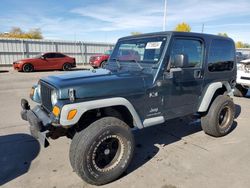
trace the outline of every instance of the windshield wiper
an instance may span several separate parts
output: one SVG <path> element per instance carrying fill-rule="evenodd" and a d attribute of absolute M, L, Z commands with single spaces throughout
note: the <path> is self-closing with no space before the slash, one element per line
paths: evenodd
<path fill-rule="evenodd" d="M 142 71 L 144 69 L 136 59 L 130 59 L 132 60 L 127 60 L 125 61 L 131 62 L 135 62 Z"/>
<path fill-rule="evenodd" d="M 111 58 L 112 61 L 113 59 L 116 63 L 118 67 L 118 71 L 119 70 L 121 69 L 121 65 L 119 59 L 115 58 Z"/>

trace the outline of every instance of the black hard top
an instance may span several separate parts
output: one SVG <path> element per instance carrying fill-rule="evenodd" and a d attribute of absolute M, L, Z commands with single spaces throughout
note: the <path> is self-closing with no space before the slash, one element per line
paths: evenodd
<path fill-rule="evenodd" d="M 159 32 L 149 33 L 137 35 L 129 36 L 120 38 L 119 40 L 126 40 L 136 38 L 140 38 L 156 36 L 162 36 L 166 35 L 171 36 L 185 36 L 194 37 L 207 38 L 211 38 L 224 39 L 234 41 L 231 38 L 217 35 L 208 34 L 202 33 L 186 32 L 169 31 L 164 31 L 166 32 Z"/>

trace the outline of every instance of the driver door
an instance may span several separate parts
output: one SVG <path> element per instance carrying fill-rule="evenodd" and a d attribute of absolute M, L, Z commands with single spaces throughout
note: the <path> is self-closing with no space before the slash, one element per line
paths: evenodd
<path fill-rule="evenodd" d="M 164 102 L 165 112 L 165 119 L 170 119 L 190 114 L 197 112 L 197 108 L 199 104 L 199 100 L 202 92 L 203 79 L 203 75 L 204 71 L 202 70 L 204 58 L 204 43 L 202 39 L 196 38 L 188 38 L 176 38 L 172 41 L 169 64 L 170 71 L 165 73 L 165 80 L 167 84 L 162 87 L 165 87 L 165 98 Z M 186 58 L 185 64 L 180 67 L 177 65 L 175 65 L 175 57 L 179 55 Z"/>
<path fill-rule="evenodd" d="M 43 54 L 41 58 L 40 58 L 38 63 L 37 63 L 38 65 L 40 70 L 47 70 L 52 68 L 52 64 L 51 64 L 50 60 L 53 56 L 53 53 L 46 53 L 44 54 Z"/>

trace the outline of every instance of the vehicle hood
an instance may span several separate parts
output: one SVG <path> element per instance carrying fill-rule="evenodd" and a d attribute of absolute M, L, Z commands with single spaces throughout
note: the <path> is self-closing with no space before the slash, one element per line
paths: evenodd
<path fill-rule="evenodd" d="M 96 54 L 94 55 L 90 56 L 92 57 L 109 57 L 109 55 L 105 54 Z"/>
<path fill-rule="evenodd" d="M 28 58 L 24 59 L 21 59 L 15 62 L 30 62 L 34 60 L 37 60 L 37 58 Z"/>
<path fill-rule="evenodd" d="M 68 99 L 68 91 L 71 87 L 75 90 L 76 98 L 78 99 L 89 98 L 98 99 L 96 98 L 118 97 L 122 97 L 123 96 L 140 94 L 145 92 L 145 80 L 150 81 L 148 80 L 153 80 L 153 76 L 149 74 L 145 74 L 141 72 L 112 72 L 106 69 L 98 69 L 94 70 L 82 71 L 77 71 L 60 75 L 56 75 L 47 77 L 42 79 L 44 81 L 48 83 L 54 87 L 58 90 L 59 99 Z"/>

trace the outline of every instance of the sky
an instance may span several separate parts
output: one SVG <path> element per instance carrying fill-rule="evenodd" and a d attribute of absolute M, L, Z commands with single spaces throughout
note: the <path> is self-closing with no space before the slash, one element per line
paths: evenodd
<path fill-rule="evenodd" d="M 7 32 L 13 27 L 19 27 L 25 31 L 34 28 L 40 28 L 45 39 L 55 39 L 59 40 L 105 42 L 110 42 L 115 43 L 118 38 L 129 35 L 133 32 L 138 32 L 145 33 L 163 31 L 164 0 L 1 0 L 0 11 L 0 32 Z M 173 30 L 178 23 L 185 22 L 191 26 L 193 32 L 201 32 L 204 23 L 204 33 L 216 34 L 225 32 L 236 41 L 241 41 L 246 43 L 250 43 L 250 0 L 205 0 L 167 0 L 167 9 L 166 30 Z"/>

